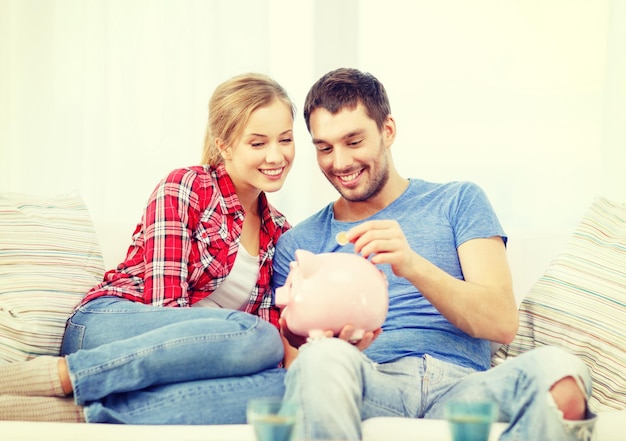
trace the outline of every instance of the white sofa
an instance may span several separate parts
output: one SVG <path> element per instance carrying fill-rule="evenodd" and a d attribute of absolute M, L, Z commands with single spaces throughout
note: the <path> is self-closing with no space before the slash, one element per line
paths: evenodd
<path fill-rule="evenodd" d="M 55 316 L 43 325 L 43 333 L 60 335 L 64 313 L 85 289 L 99 279 L 104 268 L 108 269 L 119 263 L 128 245 L 135 219 L 113 223 L 94 223 L 97 239 L 93 239 L 89 215 L 81 204 L 80 196 L 68 195 L 50 203 L 49 199 L 34 198 L 24 204 L 16 203 L 29 195 L 0 195 L 0 363 L 27 357 L 34 354 L 54 352 L 59 340 L 41 341 L 13 340 L 9 333 L 22 334 L 23 323 L 12 323 L 17 310 L 15 296 L 7 286 L 17 283 L 23 284 L 14 273 L 22 274 L 33 269 L 20 269 L 20 265 L 30 265 L 34 259 L 38 272 L 45 275 L 54 269 L 43 268 L 36 261 L 47 238 L 33 235 L 33 229 L 40 229 L 43 223 L 47 228 L 58 221 L 64 229 L 70 224 L 73 231 L 81 229 L 83 236 L 53 233 L 54 241 L 67 240 L 84 247 L 75 257 L 87 268 L 86 274 L 74 272 L 64 250 L 60 263 L 72 280 L 71 300 L 62 300 L 57 291 L 50 293 L 41 287 L 33 288 L 33 299 L 27 301 L 40 303 L 50 294 L 56 299 Z M 254 440 L 254 434 L 248 425 L 199 426 L 146 426 L 0 421 L 0 436 L 3 441 L 23 440 L 72 441 L 127 440 L 138 441 L 183 440 L 187 441 L 228 440 L 239 441 Z M 560 257 L 571 241 L 572 232 L 509 232 L 510 239 L 508 253 L 514 279 L 514 286 L 519 302 L 527 293 L 536 291 L 535 287 Z M 450 441 L 450 435 L 445 421 L 401 418 L 375 418 L 363 422 L 363 438 L 368 441 L 403 440 Z M 599 415 L 594 436 L 595 441 L 626 441 L 626 396 L 622 402 L 595 402 Z M 522 320 L 521 330 L 527 332 L 518 343 L 514 342 L 510 348 L 501 348 L 494 356 L 494 363 L 505 362 L 505 358 L 528 345 L 528 325 Z M 617 204 L 618 218 L 622 222 L 617 229 L 618 249 L 626 249 L 626 206 Z M 617 307 L 626 311 L 626 282 L 622 281 L 614 285 L 618 292 Z M 618 351 L 619 362 L 626 358 L 626 337 L 623 330 L 614 344 Z M 493 426 L 490 440 L 496 440 L 504 428 L 504 424 L 498 423 Z M 23 251 L 19 236 L 22 232 L 29 239 L 26 248 L 35 247 L 37 251 Z M 31 207 L 38 207 L 47 213 L 54 207 L 58 208 L 58 215 L 43 215 Z M 523 304 L 519 314 L 532 314 L 533 303 L 529 306 Z M 618 382 L 615 392 L 618 396 L 626 393 L 623 384 Z M 7 254 L 17 252 L 17 257 L 11 256 L 11 265 L 7 265 Z M 591 260 L 602 260 L 596 253 Z M 51 283 L 48 276 L 41 283 Z M 27 221 L 23 217 L 23 210 L 27 211 Z M 17 315 L 27 315 L 25 311 L 18 311 Z M 24 334 L 29 336 L 34 332 L 25 330 Z M 7 225 L 13 227 L 12 232 L 7 232 Z M 621 278 L 626 278 L 622 265 Z M 35 219 L 30 227 L 23 226 Z M 65 211 L 73 212 L 65 218 Z M 12 317 L 2 314 L 8 311 Z M 13 217 L 6 221 L 7 214 Z M 103 259 L 97 255 L 102 251 Z M 624 369 L 618 374 L 624 376 Z"/>

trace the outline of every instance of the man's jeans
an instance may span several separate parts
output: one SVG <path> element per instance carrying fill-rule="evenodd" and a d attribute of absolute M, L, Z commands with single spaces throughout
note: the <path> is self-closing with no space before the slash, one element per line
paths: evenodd
<path fill-rule="evenodd" d="M 283 358 L 283 345 L 277 329 L 267 322 L 247 313 L 217 308 L 184 308 L 154 307 L 112 297 L 104 297 L 93 301 L 82 307 L 70 318 L 63 340 L 62 353 L 66 358 L 77 404 L 85 406 L 85 417 L 88 422 L 143 424 L 239 424 L 246 423 L 245 408 L 249 398 L 263 396 L 283 396 L 285 370 L 277 367 Z"/>
<path fill-rule="evenodd" d="M 591 382 L 587 367 L 578 359 L 565 351 L 552 347 L 536 349 L 507 361 L 499 366 L 484 372 L 478 372 L 436 359 L 428 355 L 421 357 L 407 357 L 394 362 L 376 365 L 352 345 L 340 340 L 327 338 L 311 342 L 302 347 L 299 355 L 287 373 L 285 398 L 296 402 L 302 409 L 301 436 L 305 439 L 330 439 L 357 440 L 361 438 L 360 421 L 379 416 L 423 418 L 443 418 L 444 404 L 450 400 L 492 399 L 499 404 L 499 420 L 511 423 L 500 439 L 511 440 L 556 441 L 574 439 L 568 432 L 549 392 L 552 385 L 559 380 L 568 376 L 580 379 L 587 396 L 591 394 Z"/>

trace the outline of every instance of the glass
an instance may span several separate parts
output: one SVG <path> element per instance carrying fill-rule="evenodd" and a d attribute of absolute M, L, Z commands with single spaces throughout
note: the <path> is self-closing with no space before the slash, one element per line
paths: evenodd
<path fill-rule="evenodd" d="M 450 427 L 453 441 L 487 441 L 489 437 L 492 424 L 496 419 L 498 414 L 498 408 L 496 403 L 488 401 L 481 401 L 465 402 L 455 401 L 446 404 L 445 411 L 445 415 Z"/>
<path fill-rule="evenodd" d="M 247 422 L 253 426 L 257 441 L 291 441 L 294 437 L 294 429 L 297 417 L 297 406 L 293 403 L 288 402 L 279 397 L 267 397 L 253 399 L 248 402 L 247 409 Z"/>

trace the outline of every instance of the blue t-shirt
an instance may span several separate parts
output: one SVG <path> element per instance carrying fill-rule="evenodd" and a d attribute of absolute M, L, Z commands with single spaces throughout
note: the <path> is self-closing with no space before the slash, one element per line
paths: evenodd
<path fill-rule="evenodd" d="M 486 195 L 480 187 L 469 182 L 432 183 L 421 180 L 412 179 L 404 193 L 388 206 L 364 221 L 354 222 L 341 222 L 334 219 L 332 203 L 283 234 L 277 242 L 274 260 L 273 287 L 277 288 L 284 284 L 289 270 L 289 263 L 294 260 L 295 250 L 304 249 L 315 253 L 330 252 L 353 252 L 353 244 L 339 246 L 335 239 L 336 234 L 367 220 L 395 219 L 400 225 L 412 249 L 437 266 L 458 279 L 464 279 L 456 249 L 463 243 L 471 239 L 501 236 L 506 244 L 507 239 Z M 389 264 L 377 265 L 385 274 L 389 283 L 389 309 L 382 333 L 364 353 L 374 361 L 380 363 L 392 361 L 407 356 L 421 356 L 425 354 L 463 366 L 485 371 L 490 365 L 490 343 L 485 340 L 473 338 L 453 325 L 407 280 L 394 275 Z"/>

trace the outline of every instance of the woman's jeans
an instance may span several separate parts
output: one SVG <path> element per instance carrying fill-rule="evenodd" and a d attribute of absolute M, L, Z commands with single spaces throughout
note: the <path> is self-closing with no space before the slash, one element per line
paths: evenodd
<path fill-rule="evenodd" d="M 499 404 L 499 420 L 510 423 L 500 440 L 513 440 L 556 441 L 580 439 L 571 432 L 581 429 L 563 423 L 562 417 L 549 392 L 552 385 L 561 379 L 570 376 L 579 379 L 587 397 L 591 395 L 591 381 L 586 364 L 570 354 L 555 347 L 538 348 L 511 359 L 485 372 L 478 372 L 436 359 L 428 355 L 421 357 L 406 357 L 390 363 L 376 364 L 350 344 L 337 339 L 327 338 L 308 343 L 301 348 L 298 358 L 292 363 L 286 375 L 286 399 L 295 401 L 302 408 L 301 436 L 305 439 L 361 440 L 361 420 L 376 417 L 444 418 L 444 405 L 450 400 L 471 400 L 490 399 Z"/>
<path fill-rule="evenodd" d="M 143 424 L 242 424 L 246 422 L 245 409 L 248 400 L 256 396 L 283 396 L 285 370 L 277 367 L 284 357 L 281 337 L 274 326 L 256 316 L 238 311 L 216 308 L 184 308 L 154 307 L 114 297 L 104 297 L 92 301 L 78 309 L 69 319 L 61 350 L 66 357 L 76 403 L 85 407 L 86 422 Z"/>

